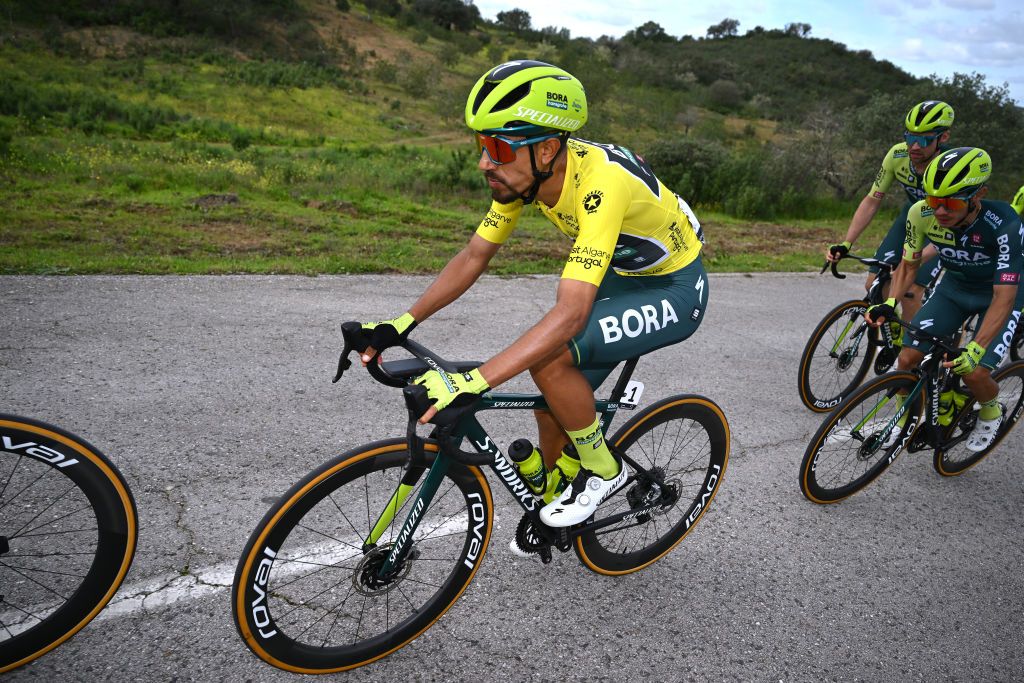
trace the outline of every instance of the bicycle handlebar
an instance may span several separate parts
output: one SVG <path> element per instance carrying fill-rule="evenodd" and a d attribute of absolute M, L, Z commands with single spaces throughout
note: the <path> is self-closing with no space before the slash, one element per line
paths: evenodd
<path fill-rule="evenodd" d="M 842 254 L 836 261 L 825 261 L 819 274 L 823 274 L 831 265 L 831 271 L 833 276 L 838 279 L 845 279 L 847 276 L 838 272 L 838 265 L 839 261 L 845 258 L 850 258 L 870 267 L 875 266 L 888 268 L 892 270 L 895 266 L 887 261 L 871 258 L 861 257 L 851 253 Z"/>
<path fill-rule="evenodd" d="M 428 399 L 426 387 L 410 382 L 412 377 L 421 374 L 422 366 L 408 359 L 379 362 L 381 350 L 377 350 L 365 366 L 371 377 L 384 385 L 402 389 L 404 401 L 409 414 L 407 436 L 411 453 L 421 453 L 424 440 L 417 435 L 415 430 L 418 419 L 434 404 Z M 450 434 L 460 418 L 475 406 L 475 403 L 459 408 L 447 408 L 438 412 L 429 422 L 437 427 L 433 434 L 442 450 L 455 460 L 464 464 L 482 466 L 492 462 L 492 455 L 460 450 Z M 362 353 L 369 345 L 360 323 L 349 320 L 341 325 L 344 343 L 333 382 L 339 381 L 345 371 L 351 367 L 351 361 L 348 357 L 353 350 Z M 395 346 L 404 349 L 431 369 L 448 372 L 460 372 L 459 364 L 443 359 L 424 346 L 408 338 Z"/>

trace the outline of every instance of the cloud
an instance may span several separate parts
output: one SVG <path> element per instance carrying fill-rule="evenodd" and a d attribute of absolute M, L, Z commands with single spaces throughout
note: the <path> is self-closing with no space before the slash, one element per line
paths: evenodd
<path fill-rule="evenodd" d="M 996 8 L 996 4 L 994 0 L 940 0 L 940 3 L 945 6 L 956 9 L 991 10 Z"/>

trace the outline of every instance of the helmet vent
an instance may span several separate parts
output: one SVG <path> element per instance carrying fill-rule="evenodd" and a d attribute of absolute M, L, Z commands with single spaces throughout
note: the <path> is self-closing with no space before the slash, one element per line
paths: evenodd
<path fill-rule="evenodd" d="M 497 86 L 499 82 L 485 82 L 481 87 L 473 103 L 471 111 L 475 115 L 479 110 L 481 104 L 488 94 L 489 95 Z"/>
<path fill-rule="evenodd" d="M 529 82 L 520 85 L 510 91 L 495 104 L 493 108 L 495 112 L 507 109 L 528 95 L 530 91 L 531 84 Z"/>

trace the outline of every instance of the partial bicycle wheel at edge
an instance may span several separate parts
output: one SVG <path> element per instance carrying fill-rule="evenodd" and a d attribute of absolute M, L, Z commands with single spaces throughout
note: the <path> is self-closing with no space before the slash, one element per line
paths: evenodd
<path fill-rule="evenodd" d="M 711 400 L 700 396 L 686 395 L 667 398 L 648 407 L 628 420 L 609 441 L 642 466 L 655 471 L 664 482 L 678 493 L 677 501 L 649 516 L 636 519 L 627 518 L 618 524 L 583 534 L 576 539 L 575 550 L 582 563 L 593 571 L 608 575 L 620 575 L 640 570 L 664 556 L 688 534 L 707 510 L 722 483 L 730 450 L 730 431 L 722 410 Z M 598 508 L 595 521 L 642 506 L 649 496 L 658 496 L 651 486 L 637 479 L 632 481 Z"/>
<path fill-rule="evenodd" d="M 304 673 L 325 673 L 344 670 L 367 664 L 408 644 L 441 617 L 466 589 L 484 557 L 492 526 L 493 510 L 490 488 L 479 469 L 452 462 L 431 504 L 423 511 L 406 560 L 384 581 L 376 571 L 391 549 L 425 476 L 423 468 L 406 469 L 408 457 L 405 439 L 394 439 L 361 446 L 326 463 L 291 488 L 267 513 L 244 548 L 233 583 L 232 608 L 235 623 L 246 645 L 266 662 L 285 670 Z M 405 476 L 400 504 L 391 503 L 391 522 L 377 523 Z M 375 525 L 381 533 L 375 546 L 363 546 Z M 428 466 L 436 456 L 436 444 L 427 444 Z"/>
<path fill-rule="evenodd" d="M 966 448 L 965 439 L 976 424 L 979 406 L 973 401 L 958 416 L 956 421 L 948 428 L 944 437 L 948 441 L 955 442 L 956 445 L 935 449 L 933 463 L 935 470 L 944 476 L 956 476 L 966 471 L 981 461 L 998 446 L 1019 420 L 1024 409 L 1024 362 L 1018 361 L 996 369 L 991 376 L 999 385 L 999 401 L 1003 408 L 1003 420 L 995 439 L 986 449 L 974 453 Z"/>
<path fill-rule="evenodd" d="M 134 500 L 122 476 L 102 453 L 75 435 L 40 421 L 0 414 L 0 612 L 0 672 L 5 672 L 34 660 L 72 637 L 106 605 L 123 581 L 132 562 L 137 540 L 137 518 Z"/>
<path fill-rule="evenodd" d="M 806 498 L 818 504 L 838 502 L 865 487 L 881 474 L 907 445 L 923 414 L 923 391 L 908 407 L 908 417 L 891 445 L 885 447 L 887 425 L 900 409 L 900 401 L 893 400 L 899 391 L 908 391 L 917 383 L 918 377 L 914 373 L 892 372 L 874 379 L 856 390 L 828 415 L 814 435 L 803 457 L 800 469 L 800 487 Z"/>
<path fill-rule="evenodd" d="M 862 317 L 868 305 L 862 300 L 851 300 L 838 305 L 821 320 L 812 333 L 801 355 L 798 373 L 798 389 L 801 400 L 808 409 L 821 413 L 831 411 L 848 394 L 863 381 L 868 372 L 878 336 L 878 329 L 862 326 Z"/>

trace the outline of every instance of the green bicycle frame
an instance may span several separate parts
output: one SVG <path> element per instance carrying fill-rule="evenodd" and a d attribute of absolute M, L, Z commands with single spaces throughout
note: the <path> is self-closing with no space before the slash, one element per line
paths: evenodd
<path fill-rule="evenodd" d="M 486 393 L 472 410 L 461 417 L 448 438 L 456 446 L 467 438 L 478 453 L 491 455 L 490 467 L 524 510 L 539 521 L 539 501 L 527 486 L 512 463 L 494 443 L 476 417 L 477 412 L 500 409 L 523 410 L 548 410 L 548 404 L 539 394 L 494 394 Z M 451 464 L 452 458 L 442 447 L 438 452 L 415 498 L 410 503 L 408 512 L 387 558 L 380 568 L 379 575 L 383 577 L 392 572 L 405 556 L 423 513 L 429 506 Z M 408 469 L 364 542 L 364 547 L 377 543 L 387 528 L 395 521 L 398 512 L 407 501 L 424 469 L 414 466 Z M 619 403 L 638 360 L 632 359 L 626 363 L 609 399 L 594 401 L 601 429 L 605 433 L 618 409 L 632 410 L 634 405 Z"/>

